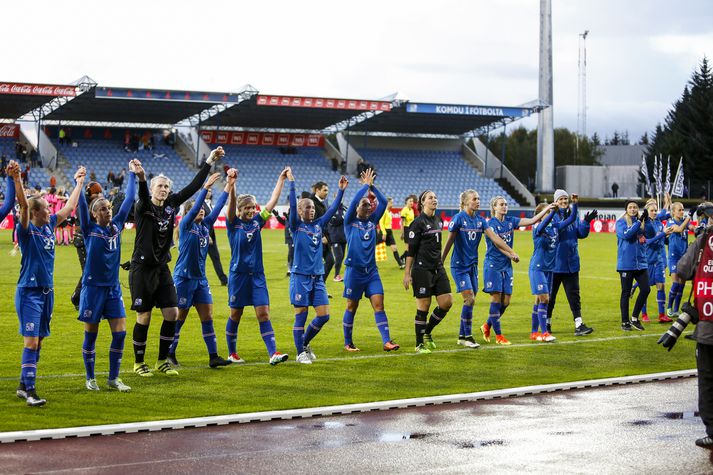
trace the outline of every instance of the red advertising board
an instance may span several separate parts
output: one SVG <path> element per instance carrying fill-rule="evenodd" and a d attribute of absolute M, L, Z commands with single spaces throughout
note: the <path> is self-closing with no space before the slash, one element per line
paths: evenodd
<path fill-rule="evenodd" d="M 262 95 L 257 95 L 257 105 L 262 106 L 297 107 L 308 108 L 337 109 L 361 111 L 390 111 L 392 106 L 391 102 L 385 101 L 345 99 L 301 97 Z"/>
<path fill-rule="evenodd" d="M 0 82 L 0 94 L 26 95 L 43 96 L 76 96 L 75 86 L 53 85 L 27 84 L 16 83 Z"/>
<path fill-rule="evenodd" d="M 248 132 L 234 132 L 205 130 L 201 132 L 201 137 L 206 143 L 211 144 L 253 145 L 258 146 L 269 146 L 322 147 L 324 144 L 324 137 L 320 134 L 303 134 Z"/>
<path fill-rule="evenodd" d="M 0 138 L 19 138 L 20 126 L 17 124 L 0 124 Z"/>

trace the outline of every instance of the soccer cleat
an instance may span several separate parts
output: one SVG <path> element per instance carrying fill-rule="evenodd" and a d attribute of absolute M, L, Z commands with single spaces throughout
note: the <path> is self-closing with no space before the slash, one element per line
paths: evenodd
<path fill-rule="evenodd" d="M 632 330 L 631 325 L 631 323 L 627 321 L 628 322 L 623 322 L 621 325 L 621 329 L 624 331 L 630 331 Z"/>
<path fill-rule="evenodd" d="M 502 335 L 496 335 L 496 344 L 505 345 L 511 345 L 511 342 L 508 340 Z"/>
<path fill-rule="evenodd" d="M 232 362 L 230 363 L 235 363 L 240 364 L 245 363 L 245 359 L 244 361 L 237 353 L 231 353 L 228 358 L 228 361 Z"/>
<path fill-rule="evenodd" d="M 539 332 L 531 332 L 530 336 L 530 340 L 535 341 L 542 341 L 542 334 Z"/>
<path fill-rule="evenodd" d="M 226 366 L 232 364 L 232 361 L 224 359 L 220 356 L 216 356 L 209 359 L 209 366 L 210 368 L 214 368 Z"/>
<path fill-rule="evenodd" d="M 270 357 L 269 364 L 274 366 L 280 363 L 284 362 L 288 360 L 289 356 L 288 354 L 282 354 L 278 352 L 276 352 Z"/>
<path fill-rule="evenodd" d="M 312 360 L 309 355 L 306 351 L 304 351 L 298 355 L 296 360 L 298 363 L 305 364 L 312 364 Z"/>
<path fill-rule="evenodd" d="M 480 346 L 474 339 L 472 336 L 467 336 L 458 339 L 457 344 L 460 345 L 464 346 L 467 348 L 479 348 Z"/>
<path fill-rule="evenodd" d="M 44 399 L 38 396 L 35 390 L 28 390 L 27 395 L 26 402 L 28 406 L 33 407 L 37 407 L 42 406 L 48 402 Z"/>
<path fill-rule="evenodd" d="M 18 386 L 16 390 L 16 396 L 21 399 L 27 399 L 27 393 L 25 384 L 21 382 Z"/>
<path fill-rule="evenodd" d="M 591 334 L 594 331 L 593 328 L 586 326 L 583 322 L 580 326 L 575 329 L 574 335 L 577 336 L 583 336 Z M 549 330 L 548 333 L 550 333 Z"/>
<path fill-rule="evenodd" d="M 490 326 L 486 323 L 480 327 L 480 329 L 483 335 L 484 340 L 489 343 L 491 340 L 490 330 Z"/>
<path fill-rule="evenodd" d="M 397 344 L 390 340 L 383 345 L 383 350 L 388 352 L 393 351 L 397 351 L 400 347 L 401 346 Z"/>
<path fill-rule="evenodd" d="M 305 351 L 309 356 L 310 357 L 311 361 L 315 361 L 317 358 L 310 345 L 306 345 L 305 347 Z"/>
<path fill-rule="evenodd" d="M 133 369 L 135 373 L 142 377 L 152 377 L 154 376 L 152 370 L 149 368 L 150 367 L 143 362 L 141 363 L 135 363 Z"/>
<path fill-rule="evenodd" d="M 535 341 L 539 342 L 543 342 L 544 340 L 543 334 L 541 333 L 539 333 L 536 338 Z"/>
<path fill-rule="evenodd" d="M 666 315 L 664 314 L 660 314 L 658 320 L 659 323 L 670 323 L 674 321 Z"/>
<path fill-rule="evenodd" d="M 123 383 L 123 381 L 119 378 L 115 378 L 117 379 L 111 379 L 107 381 L 107 385 L 110 389 L 114 389 L 119 391 L 120 392 L 127 392 L 131 391 L 131 387 Z"/>
<path fill-rule="evenodd" d="M 352 343 L 351 343 L 344 346 L 344 350 L 348 352 L 358 352 L 361 350 L 357 347 Z"/>
<path fill-rule="evenodd" d="M 167 356 L 167 360 L 172 367 L 177 368 L 181 367 L 181 365 L 178 361 L 176 357 L 175 353 L 169 353 Z"/>
<path fill-rule="evenodd" d="M 672 308 L 668 308 L 666 312 L 666 314 L 668 317 L 673 319 L 678 317 L 679 313 L 680 312 L 674 312 Z"/>
<path fill-rule="evenodd" d="M 90 379 L 86 380 L 85 385 L 86 389 L 92 391 L 100 391 L 100 389 L 97 383 L 96 379 Z"/>
<path fill-rule="evenodd" d="M 162 373 L 168 376 L 178 376 L 179 372 L 174 369 L 171 366 L 166 360 L 159 360 L 156 364 L 154 370 L 160 373 Z"/>
<path fill-rule="evenodd" d="M 427 347 L 428 349 L 433 350 L 437 347 L 430 334 L 424 334 L 423 339 L 424 343 Z"/>
<path fill-rule="evenodd" d="M 415 349 L 416 352 L 420 354 L 431 354 L 432 352 L 431 350 L 427 348 L 427 347 L 424 343 L 420 343 L 422 344 L 417 345 Z"/>
<path fill-rule="evenodd" d="M 713 449 L 713 439 L 709 436 L 705 436 L 707 437 L 700 438 L 695 441 L 695 443 L 698 447 L 710 449 Z"/>
<path fill-rule="evenodd" d="M 334 282 L 341 282 L 343 281 L 343 277 L 340 275 L 335 275 L 335 277 L 333 279 Z"/>
<path fill-rule="evenodd" d="M 632 329 L 636 329 L 637 330 L 642 331 L 645 329 L 641 323 L 637 320 L 633 320 L 632 319 L 631 324 Z"/>
<path fill-rule="evenodd" d="M 642 313 L 641 320 L 641 321 L 646 322 L 650 322 L 650 320 L 647 313 Z"/>
<path fill-rule="evenodd" d="M 399 269 L 403 270 L 404 268 L 405 270 L 405 263 L 401 262 L 399 265 Z"/>
<path fill-rule="evenodd" d="M 554 336 L 546 332 L 541 336 L 541 341 L 548 342 L 553 342 L 557 339 Z"/>

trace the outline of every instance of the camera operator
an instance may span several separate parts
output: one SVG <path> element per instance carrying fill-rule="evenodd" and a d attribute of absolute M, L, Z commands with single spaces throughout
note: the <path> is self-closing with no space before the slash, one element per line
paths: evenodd
<path fill-rule="evenodd" d="M 713 449 L 713 220 L 713 203 L 704 202 L 696 209 L 701 220 L 707 220 L 708 225 L 699 235 L 678 262 L 677 268 L 679 277 L 684 281 L 693 280 L 694 304 L 684 303 L 681 308 L 682 311 L 678 319 L 667 332 L 658 341 L 670 351 L 683 330 L 689 321 L 695 324 L 694 338 L 697 342 L 696 352 L 699 395 L 699 414 L 706 428 L 706 437 L 696 439 L 696 446 Z"/>

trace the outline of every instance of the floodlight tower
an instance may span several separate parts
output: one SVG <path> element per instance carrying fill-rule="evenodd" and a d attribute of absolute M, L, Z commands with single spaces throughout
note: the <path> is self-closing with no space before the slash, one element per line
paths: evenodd
<path fill-rule="evenodd" d="M 540 29 L 539 62 L 539 99 L 546 107 L 539 112 L 538 125 L 538 136 L 536 182 L 536 190 L 542 192 L 550 192 L 554 190 L 554 142 L 553 119 L 553 91 L 551 13 L 551 0 L 540 0 Z"/>
<path fill-rule="evenodd" d="M 585 137 L 587 136 L 587 102 L 586 87 L 587 65 L 586 39 L 590 31 L 586 29 L 583 33 L 579 34 L 578 70 L 578 114 L 577 129 L 578 135 Z"/>

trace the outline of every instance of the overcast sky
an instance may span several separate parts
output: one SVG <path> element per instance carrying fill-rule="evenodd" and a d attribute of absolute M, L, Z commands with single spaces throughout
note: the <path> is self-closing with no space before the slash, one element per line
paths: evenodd
<path fill-rule="evenodd" d="M 518 105 L 538 98 L 539 0 L 423 1 L 419 0 L 303 1 L 205 1 L 201 2 L 134 0 L 115 2 L 63 0 L 59 1 L 7 1 L 2 5 L 4 49 L 0 69 L 0 81 L 68 84 L 86 74 L 105 86 L 225 91 L 236 91 L 249 82 L 263 94 L 298 95 L 377 99 L 398 92 L 400 97 L 414 101 L 486 105 Z M 634 140 L 661 121 L 704 55 L 713 56 L 713 1 L 616 0 L 553 0 L 554 125 L 577 128 L 577 82 L 578 34 L 590 29 L 587 45 L 588 132 L 604 136 L 626 128 Z M 530 119 L 523 124 L 533 128 L 537 121 Z"/>

